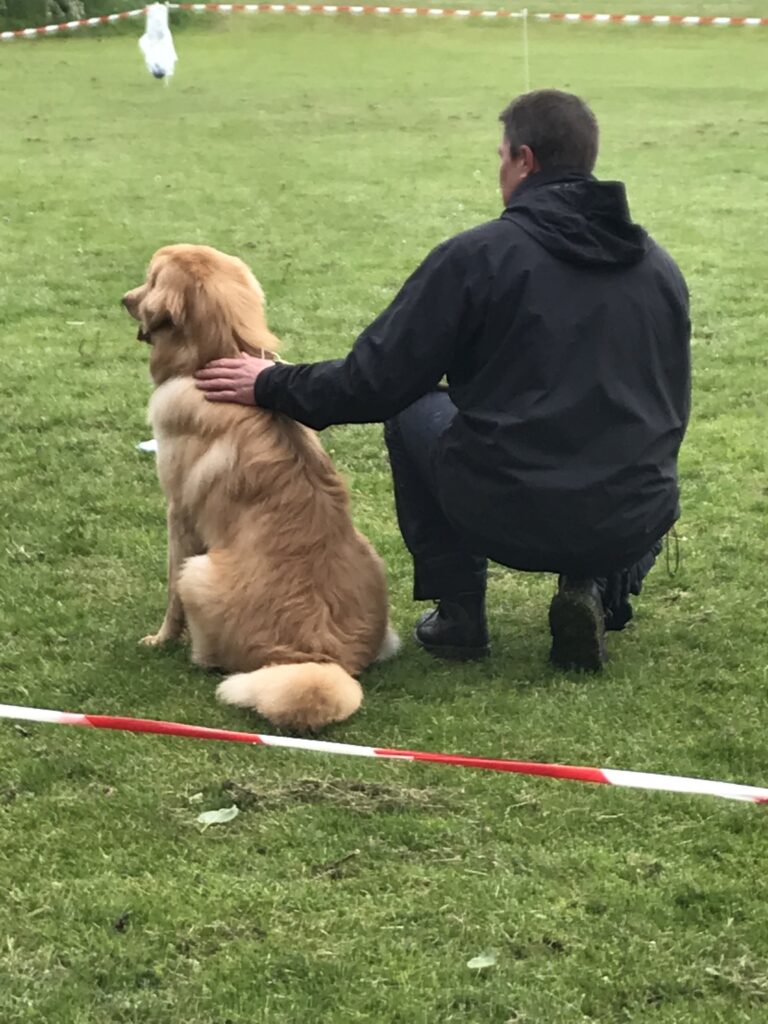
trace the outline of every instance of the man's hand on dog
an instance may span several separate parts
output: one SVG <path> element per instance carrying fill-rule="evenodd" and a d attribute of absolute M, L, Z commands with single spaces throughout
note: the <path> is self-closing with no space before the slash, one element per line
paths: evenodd
<path fill-rule="evenodd" d="M 212 361 L 194 375 L 197 388 L 203 391 L 207 400 L 232 402 L 251 406 L 255 405 L 254 386 L 257 378 L 262 371 L 274 365 L 272 361 L 242 353 L 239 358 L 225 358 Z"/>

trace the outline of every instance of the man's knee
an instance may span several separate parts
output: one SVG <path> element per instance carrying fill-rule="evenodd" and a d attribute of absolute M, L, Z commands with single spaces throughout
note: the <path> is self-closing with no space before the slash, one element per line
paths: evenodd
<path fill-rule="evenodd" d="M 384 422 L 383 427 L 384 442 L 389 456 L 389 460 L 394 472 L 396 467 L 401 470 L 404 460 L 407 460 L 407 456 L 398 415 Z"/>
<path fill-rule="evenodd" d="M 428 393 L 384 423 L 384 436 L 387 446 L 431 448 L 450 425 L 457 411 L 446 392 L 437 391 Z"/>
<path fill-rule="evenodd" d="M 400 430 L 398 422 L 398 415 L 383 422 L 383 429 L 385 442 L 389 448 L 393 443 L 397 444 L 400 440 Z"/>

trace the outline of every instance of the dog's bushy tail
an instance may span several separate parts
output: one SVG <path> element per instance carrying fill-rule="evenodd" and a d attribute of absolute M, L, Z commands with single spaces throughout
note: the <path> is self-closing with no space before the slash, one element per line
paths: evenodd
<path fill-rule="evenodd" d="M 217 698 L 226 703 L 255 710 L 275 725 L 300 732 L 314 732 L 333 722 L 345 720 L 358 710 L 362 702 L 362 689 L 359 683 L 338 664 L 329 663 L 305 662 L 305 663 L 270 665 L 248 673 L 242 673 L 228 677 L 217 688 Z"/>

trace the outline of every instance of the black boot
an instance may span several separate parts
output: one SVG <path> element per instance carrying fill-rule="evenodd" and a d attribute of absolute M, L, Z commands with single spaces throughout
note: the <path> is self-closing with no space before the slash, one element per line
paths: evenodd
<path fill-rule="evenodd" d="M 604 639 L 605 633 L 604 610 L 599 590 L 594 580 L 561 576 L 557 592 L 550 605 L 549 619 L 552 642 L 550 661 L 559 668 L 595 672 L 600 671 L 606 659 Z"/>
<path fill-rule="evenodd" d="M 480 660 L 490 653 L 485 612 L 484 593 L 470 593 L 440 600 L 436 608 L 427 612 L 419 619 L 413 634 L 416 643 L 433 656 L 449 660 L 463 661 Z"/>

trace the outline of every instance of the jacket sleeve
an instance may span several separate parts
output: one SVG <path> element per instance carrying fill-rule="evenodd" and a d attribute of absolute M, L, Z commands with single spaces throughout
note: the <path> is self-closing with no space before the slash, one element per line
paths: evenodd
<path fill-rule="evenodd" d="M 468 343 L 482 315 L 477 286 L 472 283 L 473 268 L 464 248 L 453 239 L 438 245 L 408 279 L 388 308 L 359 336 L 347 358 L 311 364 L 277 365 L 262 372 L 255 383 L 255 399 L 258 406 L 278 411 L 319 431 L 333 424 L 386 421 L 433 388 L 448 371 L 459 345 Z"/>

